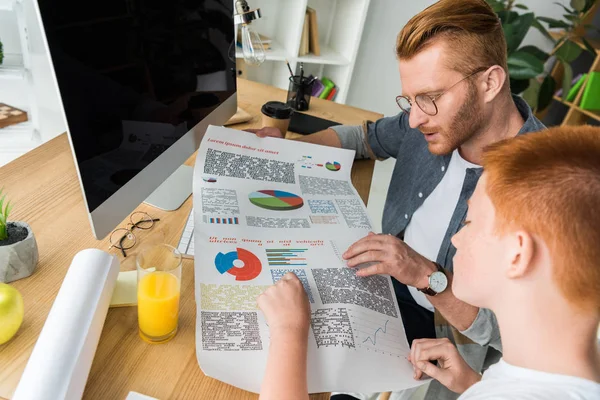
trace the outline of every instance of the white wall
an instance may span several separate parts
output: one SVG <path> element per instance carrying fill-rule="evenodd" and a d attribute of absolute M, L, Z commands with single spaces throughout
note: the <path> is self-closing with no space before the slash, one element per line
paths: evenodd
<path fill-rule="evenodd" d="M 409 1 L 405 0 L 372 0 L 370 4 L 352 79 L 346 103 L 353 106 L 378 112 L 388 116 L 396 115 L 399 111 L 394 98 L 400 94 L 402 89 L 395 56 L 395 40 L 398 33 L 410 18 L 436 1 L 430 0 Z M 376 162 L 368 207 L 376 229 L 380 229 L 381 215 L 394 161 Z M 563 9 L 549 0 L 522 0 L 519 2 L 529 7 L 536 15 L 562 19 Z M 532 27 L 522 44 L 533 44 L 548 52 L 551 48 L 551 43 Z M 568 6 L 570 0 L 556 0 Z"/>
<path fill-rule="evenodd" d="M 401 91 L 401 85 L 395 55 L 395 40 L 398 33 L 410 18 L 436 1 L 430 0 L 409 1 L 405 0 L 372 0 L 370 4 L 362 38 L 347 100 L 347 104 L 381 113 L 388 116 L 397 114 L 398 108 L 395 102 L 395 98 Z M 536 15 L 562 19 L 563 9 L 549 0 L 522 0 L 519 2 L 529 7 Z M 522 45 L 533 44 L 547 51 L 551 50 L 551 43 L 547 40 L 536 30 L 531 28 Z M 558 2 L 569 6 L 569 0 L 557 0 Z"/>

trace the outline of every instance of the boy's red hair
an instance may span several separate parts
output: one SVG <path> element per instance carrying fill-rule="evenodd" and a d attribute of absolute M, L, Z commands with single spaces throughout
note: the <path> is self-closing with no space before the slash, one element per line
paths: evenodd
<path fill-rule="evenodd" d="M 523 229 L 541 238 L 548 247 L 552 258 L 554 279 L 566 298 L 583 309 L 600 312 L 600 128 L 588 126 L 568 126 L 554 128 L 496 143 L 487 148 L 483 157 L 483 165 L 487 178 L 487 192 L 496 210 L 497 227 L 500 234 L 515 229 Z"/>

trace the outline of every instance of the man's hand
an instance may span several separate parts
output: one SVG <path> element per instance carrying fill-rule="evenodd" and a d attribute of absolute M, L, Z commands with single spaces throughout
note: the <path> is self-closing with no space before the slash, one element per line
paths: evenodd
<path fill-rule="evenodd" d="M 284 138 L 284 137 L 281 132 L 278 128 L 270 127 L 262 127 L 264 128 L 256 129 L 246 129 L 245 131 L 252 133 L 259 137 L 267 137 Z"/>
<path fill-rule="evenodd" d="M 257 298 L 258 305 L 264 314 L 271 333 L 279 332 L 292 333 L 308 336 L 308 332 L 310 320 L 310 308 L 307 296 L 305 292 L 302 284 L 295 274 L 288 272 L 274 285 L 270 287 Z"/>
<path fill-rule="evenodd" d="M 354 243 L 343 255 L 349 267 L 355 267 L 364 263 L 377 263 L 357 271 L 357 276 L 363 277 L 380 274 L 390 275 L 402 283 L 418 288 L 425 288 L 429 286 L 428 276 L 437 270 L 436 266 L 430 261 L 416 252 L 400 239 L 392 235 L 376 234 L 370 232 L 367 236 Z"/>
<path fill-rule="evenodd" d="M 421 379 L 422 375 L 425 374 L 438 381 L 452 391 L 460 394 L 467 390 L 468 388 L 481 380 L 481 375 L 474 371 L 463 359 L 456 348 L 446 337 L 442 339 L 415 339 L 412 344 L 409 360 L 415 368 L 415 379 Z M 430 361 L 437 360 L 437 366 Z"/>

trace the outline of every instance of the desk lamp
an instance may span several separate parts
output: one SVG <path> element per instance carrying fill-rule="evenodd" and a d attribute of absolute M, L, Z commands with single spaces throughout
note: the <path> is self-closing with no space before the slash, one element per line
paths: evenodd
<path fill-rule="evenodd" d="M 237 0 L 235 3 L 235 7 L 234 22 L 236 26 L 241 25 L 241 29 L 240 30 L 243 54 L 245 62 L 250 65 L 260 65 L 266 60 L 265 51 L 259 35 L 251 26 L 251 22 L 261 17 L 260 9 L 251 10 L 246 0 Z"/>

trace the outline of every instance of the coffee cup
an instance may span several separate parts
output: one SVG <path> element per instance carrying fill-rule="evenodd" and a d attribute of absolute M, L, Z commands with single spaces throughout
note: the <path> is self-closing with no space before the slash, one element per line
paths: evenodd
<path fill-rule="evenodd" d="M 273 127 L 278 128 L 284 138 L 288 129 L 293 109 L 288 105 L 282 102 L 276 101 L 269 101 L 262 106 L 261 111 L 263 115 L 262 119 L 264 127 Z"/>

